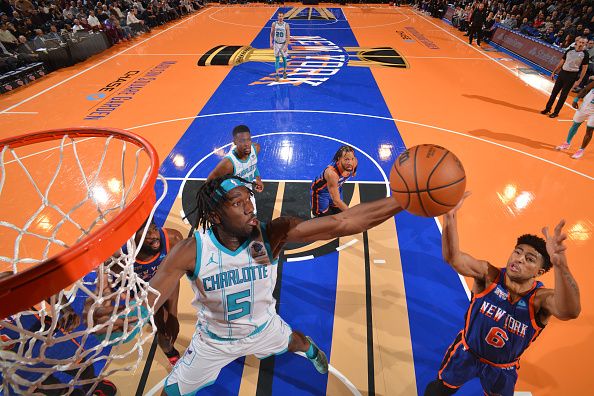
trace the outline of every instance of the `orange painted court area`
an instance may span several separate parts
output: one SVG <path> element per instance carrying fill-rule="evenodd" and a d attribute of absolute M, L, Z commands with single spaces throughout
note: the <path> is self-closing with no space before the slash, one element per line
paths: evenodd
<path fill-rule="evenodd" d="M 341 6 L 342 11 L 360 47 L 392 47 L 407 60 L 409 68 L 371 67 L 371 72 L 393 120 L 406 147 L 428 142 L 446 147 L 458 156 L 466 169 L 467 189 L 472 192 L 458 215 L 461 249 L 496 266 L 504 266 L 518 236 L 525 233 L 540 234 L 543 226 L 554 227 L 561 218 L 566 220 L 568 263 L 581 289 L 582 312 L 579 318 L 565 323 L 552 318 L 540 337 L 523 355 L 516 390 L 538 396 L 587 395 L 594 386 L 590 357 L 594 356 L 594 290 L 591 286 L 594 222 L 594 148 L 589 147 L 581 160 L 572 160 L 569 153 L 554 150 L 566 137 L 574 111 L 567 103 L 557 120 L 541 115 L 553 83 L 542 75 L 526 72 L 527 65 L 487 45 L 470 47 L 461 33 L 445 22 L 427 16 L 409 7 L 367 6 Z M 222 6 L 215 3 L 198 12 L 95 56 L 82 63 L 53 72 L 37 82 L 0 97 L 0 138 L 41 130 L 81 126 L 103 126 L 127 129 L 146 138 L 156 147 L 161 161 L 165 160 L 232 70 L 231 66 L 197 67 L 198 58 L 217 45 L 250 45 L 278 8 L 270 6 Z M 417 395 L 414 381 L 404 388 L 391 378 L 402 375 L 403 364 L 411 377 L 415 373 L 407 324 L 410 319 L 403 283 L 392 288 L 387 280 L 403 271 L 396 263 L 393 272 L 377 273 L 372 287 L 376 357 L 376 393 L 386 395 Z M 365 355 L 352 345 L 365 345 L 365 340 L 352 337 L 353 332 L 364 335 L 365 317 L 352 317 L 346 306 L 364 307 L 364 296 L 355 295 L 362 278 L 339 272 L 338 287 L 353 288 L 352 300 L 336 301 L 332 364 L 338 366 L 363 394 L 368 391 Z M 88 119 L 99 104 L 87 98 L 124 76 L 143 75 L 160 67 L 152 80 L 102 120 Z M 178 341 L 180 352 L 188 345 L 195 319 L 189 288 L 181 290 L 180 305 L 182 332 Z M 366 101 L 358 97 L 359 81 L 348 81 L 326 93 L 330 103 L 334 97 L 355 101 Z M 143 369 L 115 378 L 121 394 L 133 394 Z M 149 379 L 146 391 L 162 379 L 168 369 L 162 350 L 157 350 L 153 370 L 158 373 Z M 327 103 L 302 101 L 300 96 L 292 96 L 292 112 L 328 110 Z M 264 76 L 246 66 L 246 79 L 223 100 L 232 103 L 250 83 Z M 216 149 L 221 140 L 210 140 L 210 133 L 230 135 L 230 131 L 200 130 L 201 148 Z M 356 247 L 340 252 L 339 264 L 346 266 L 362 258 L 363 250 Z M 189 228 L 172 209 L 165 224 L 187 234 Z M 404 230 L 394 227 L 382 231 L 377 240 L 392 240 Z M 294 145 L 303 160 L 317 149 L 314 144 Z M 327 395 L 350 394 L 344 387 L 329 380 Z M 305 131 L 296 116 L 284 121 L 288 131 Z M 254 105 L 240 109 L 247 113 L 272 109 L 254 99 Z M 256 381 L 245 368 L 241 393 L 250 394 L 246 387 Z M 407 329 L 396 337 L 392 332 L 393 319 Z M 436 293 L 425 297 L 446 306 L 449 301 Z M 344 131 L 344 137 L 368 134 L 368 129 Z M 548 288 L 554 285 L 553 270 L 541 279 Z M 334 26 L 317 26 L 314 34 L 323 34 Z M 263 156 L 275 154 L 276 147 L 263 147 Z M 402 303 L 397 310 L 384 307 L 399 299 Z M 583 139 L 584 127 L 576 135 L 574 146 Z M 388 255 L 399 256 L 399 250 L 390 249 Z M 319 7 L 340 8 L 335 4 L 323 4 Z M 262 179 L 277 179 L 272 172 Z M 344 349 L 353 347 L 353 354 L 344 353 Z M 343 322 L 346 330 L 336 333 Z M 411 34 L 414 30 L 427 40 Z M 446 322 L 453 318 L 443 317 L 438 320 Z M 287 3 L 285 7 L 303 7 Z M 338 107 L 331 111 L 348 111 Z"/>

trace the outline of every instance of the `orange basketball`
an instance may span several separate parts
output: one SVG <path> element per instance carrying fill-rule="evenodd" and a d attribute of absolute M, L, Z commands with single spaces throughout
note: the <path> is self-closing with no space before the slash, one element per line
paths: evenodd
<path fill-rule="evenodd" d="M 454 154 L 443 147 L 431 144 L 424 144 L 409 148 L 397 158 L 390 172 L 390 184 L 393 196 L 404 209 L 413 214 L 426 217 L 433 217 L 441 215 L 452 209 L 461 199 L 465 191 L 466 183 L 465 171 L 461 162 Z"/>

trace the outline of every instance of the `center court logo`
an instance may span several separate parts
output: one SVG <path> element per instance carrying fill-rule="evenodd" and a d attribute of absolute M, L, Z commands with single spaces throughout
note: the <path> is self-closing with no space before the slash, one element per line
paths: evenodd
<path fill-rule="evenodd" d="M 299 86 L 303 84 L 311 86 L 319 86 L 338 73 L 344 66 L 361 67 L 372 67 L 377 66 L 401 68 L 407 68 L 408 64 L 404 57 L 391 47 L 376 47 L 372 48 L 358 47 L 341 47 L 321 36 L 293 36 L 291 40 L 291 47 L 287 71 L 287 78 L 279 81 L 275 81 L 273 72 L 249 85 L 288 85 Z M 226 65 L 233 66 L 248 62 L 275 62 L 275 57 L 272 49 L 256 49 L 250 46 L 233 46 L 221 45 L 211 49 L 199 59 L 198 66 Z"/>

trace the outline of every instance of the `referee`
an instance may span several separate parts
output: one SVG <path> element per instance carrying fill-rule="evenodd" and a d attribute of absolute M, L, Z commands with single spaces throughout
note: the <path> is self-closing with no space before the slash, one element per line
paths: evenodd
<path fill-rule="evenodd" d="M 567 97 L 570 90 L 576 86 L 583 78 L 587 70 L 589 61 L 589 54 L 585 49 L 588 41 L 587 38 L 581 37 L 576 40 L 575 47 L 566 51 L 558 65 L 556 66 L 551 75 L 551 78 L 555 83 L 549 99 L 544 110 L 540 112 L 547 115 L 551 110 L 559 91 L 561 94 L 553 112 L 549 116 L 551 119 L 557 117 Z M 554 76 L 558 73 L 557 81 Z"/>

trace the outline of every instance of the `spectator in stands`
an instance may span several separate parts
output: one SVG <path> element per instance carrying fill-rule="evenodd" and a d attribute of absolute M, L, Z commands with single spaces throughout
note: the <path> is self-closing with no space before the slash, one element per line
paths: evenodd
<path fill-rule="evenodd" d="M 34 5 L 28 0 L 16 0 L 14 3 L 14 7 L 19 11 L 24 13 L 27 14 L 31 13 L 31 11 L 35 9 Z"/>
<path fill-rule="evenodd" d="M 44 36 L 44 32 L 40 29 L 35 29 L 35 36 L 33 40 L 33 44 L 34 44 L 36 50 L 40 49 L 44 49 L 46 48 Z"/>
<path fill-rule="evenodd" d="M 483 37 L 484 41 L 488 43 L 492 39 L 494 32 L 497 28 L 496 24 L 500 23 L 499 17 L 495 18 L 493 12 L 490 12 L 488 15 L 484 25 L 483 26 Z"/>
<path fill-rule="evenodd" d="M 58 33 L 56 25 L 51 25 L 50 27 L 50 31 L 45 35 L 45 39 L 50 40 L 56 40 L 58 43 L 62 43 L 63 41 L 59 33 Z"/>
<path fill-rule="evenodd" d="M 90 12 L 89 10 L 89 15 L 87 19 L 88 24 L 90 25 L 93 30 L 98 30 L 101 26 L 101 24 L 99 20 L 96 16 L 94 11 L 92 9 Z"/>
<path fill-rule="evenodd" d="M 528 22 L 528 18 L 523 18 L 522 22 L 519 28 L 520 33 L 524 34 L 529 35 L 532 33 L 532 27 L 530 23 Z"/>
<path fill-rule="evenodd" d="M 35 51 L 35 50 L 27 41 L 26 37 L 21 35 L 18 39 L 19 41 L 19 45 L 17 49 L 18 54 L 18 58 L 22 59 L 26 62 L 36 62 L 41 60 L 41 56 L 39 52 Z"/>
<path fill-rule="evenodd" d="M 507 17 L 504 21 L 503 19 L 502 25 L 510 29 L 512 29 L 516 28 L 517 24 L 517 20 L 516 17 L 510 14 L 509 13 Z"/>
<path fill-rule="evenodd" d="M 560 95 L 553 113 L 548 116 L 551 118 L 557 117 L 571 89 L 576 87 L 583 78 L 587 69 L 589 61 L 589 53 L 585 50 L 587 43 L 587 39 L 581 37 L 576 43 L 575 48 L 566 51 L 562 59 L 553 71 L 550 78 L 554 81 L 555 74 L 559 73 L 557 79 L 545 108 L 541 113 L 545 114 L 549 114 L 556 99 L 560 92 Z"/>
<path fill-rule="evenodd" d="M 554 44 L 555 40 L 554 28 L 551 26 L 549 27 L 547 27 L 541 38 L 544 41 L 549 44 Z"/>
<path fill-rule="evenodd" d="M 82 25 L 78 19 L 75 19 L 72 28 L 73 32 L 75 33 L 79 31 L 84 31 L 85 29 Z"/>
<path fill-rule="evenodd" d="M 142 31 L 145 30 L 144 21 L 138 19 L 136 15 L 137 13 L 137 9 L 135 8 L 131 8 L 127 16 L 127 24 L 132 30 L 135 34 L 137 34 Z"/>
<path fill-rule="evenodd" d="M 0 24 L 0 41 L 8 50 L 15 49 L 18 45 L 18 41 L 14 35 L 8 30 L 6 25 L 7 24 L 4 23 Z"/>
<path fill-rule="evenodd" d="M 0 41 L 0 72 L 6 72 L 12 70 L 16 68 L 18 64 L 18 60 L 16 55 L 7 50 Z"/>

